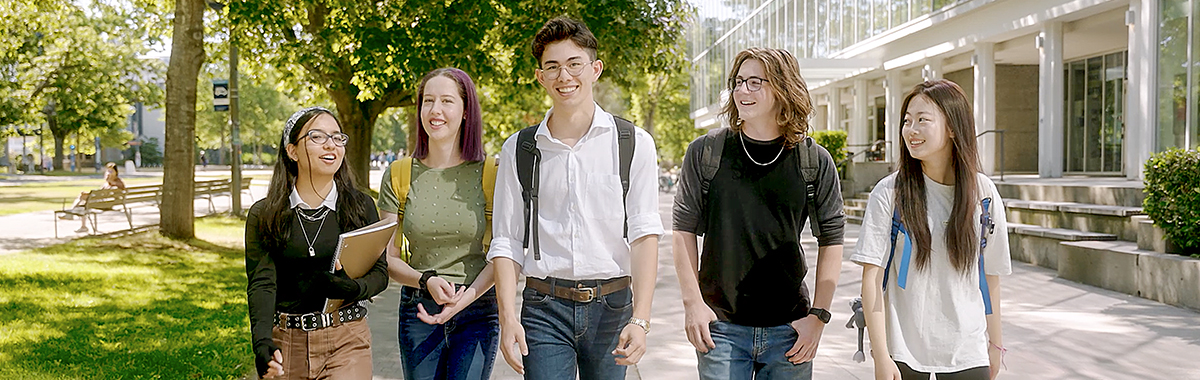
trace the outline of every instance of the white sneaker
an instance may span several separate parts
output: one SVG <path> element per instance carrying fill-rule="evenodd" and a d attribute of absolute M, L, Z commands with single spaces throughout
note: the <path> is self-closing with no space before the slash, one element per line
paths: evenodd
<path fill-rule="evenodd" d="M 86 227 L 82 227 L 74 231 L 77 233 L 88 233 L 89 231 L 90 230 Z"/>

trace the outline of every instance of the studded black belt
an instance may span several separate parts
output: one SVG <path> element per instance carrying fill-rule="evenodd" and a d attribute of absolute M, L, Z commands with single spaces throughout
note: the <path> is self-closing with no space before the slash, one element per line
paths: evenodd
<path fill-rule="evenodd" d="M 346 323 L 364 318 L 367 314 L 367 309 L 359 304 L 355 303 L 350 306 L 344 307 L 332 313 L 322 313 L 316 312 L 304 314 L 289 314 L 277 312 L 274 318 L 274 324 L 279 327 L 286 329 L 300 329 L 306 331 L 311 331 Z"/>

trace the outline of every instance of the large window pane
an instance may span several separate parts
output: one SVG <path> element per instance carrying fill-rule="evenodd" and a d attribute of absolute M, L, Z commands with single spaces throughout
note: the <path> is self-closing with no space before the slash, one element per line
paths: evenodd
<path fill-rule="evenodd" d="M 908 0 L 892 0 L 891 8 L 892 24 L 893 27 L 901 25 L 909 20 L 908 5 Z"/>
<path fill-rule="evenodd" d="M 873 34 L 879 34 L 890 28 L 889 7 L 891 0 L 873 0 Z"/>
<path fill-rule="evenodd" d="M 1105 153 L 1104 159 L 1104 166 L 1101 170 L 1108 172 L 1119 172 L 1123 171 L 1122 162 L 1124 134 L 1125 79 L 1126 77 L 1125 52 L 1111 54 L 1105 57 L 1105 70 L 1104 74 L 1105 86 L 1105 107 L 1103 113 L 1105 128 L 1102 132 L 1102 142 Z"/>
<path fill-rule="evenodd" d="M 1188 17 L 1191 6 L 1190 1 L 1160 1 L 1159 28 L 1158 75 L 1158 132 L 1158 149 L 1163 150 L 1173 147 L 1183 146 L 1185 142 L 1187 106 L 1186 88 L 1188 84 Z"/>
<path fill-rule="evenodd" d="M 1084 91 L 1085 87 L 1086 67 L 1082 62 L 1074 62 L 1067 65 L 1066 99 L 1067 115 L 1066 135 L 1064 140 L 1066 147 L 1065 152 L 1066 166 L 1065 170 L 1071 172 L 1084 171 L 1083 162 L 1084 155 L 1083 150 L 1084 133 L 1086 122 Z"/>

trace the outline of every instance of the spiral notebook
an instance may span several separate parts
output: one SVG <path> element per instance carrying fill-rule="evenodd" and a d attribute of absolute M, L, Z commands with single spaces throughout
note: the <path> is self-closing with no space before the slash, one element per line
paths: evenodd
<path fill-rule="evenodd" d="M 363 276 L 372 268 L 379 258 L 384 253 L 397 225 L 396 221 L 382 221 L 339 235 L 338 245 L 330 269 L 330 273 L 336 272 L 336 263 L 340 260 L 343 268 L 348 276 L 352 278 L 359 278 Z M 327 299 L 324 308 L 325 314 L 334 312 L 343 306 L 343 300 L 337 299 Z"/>

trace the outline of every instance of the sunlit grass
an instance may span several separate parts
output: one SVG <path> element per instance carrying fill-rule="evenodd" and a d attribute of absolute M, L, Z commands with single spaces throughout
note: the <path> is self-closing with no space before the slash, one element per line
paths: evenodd
<path fill-rule="evenodd" d="M 245 298 L 245 274 L 242 247 L 243 221 L 230 218 L 198 218 L 196 228 L 198 239 L 187 243 L 175 242 L 151 232 L 118 239 L 84 239 L 66 244 L 0 256 L 0 378 L 64 379 L 87 378 L 119 379 L 126 378 L 240 378 L 253 371 Z"/>

